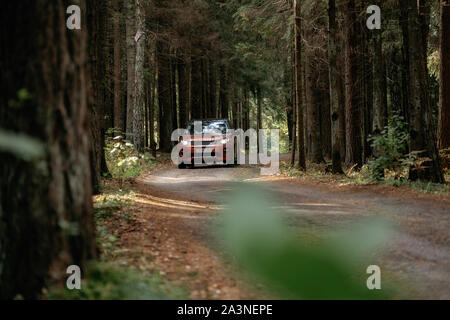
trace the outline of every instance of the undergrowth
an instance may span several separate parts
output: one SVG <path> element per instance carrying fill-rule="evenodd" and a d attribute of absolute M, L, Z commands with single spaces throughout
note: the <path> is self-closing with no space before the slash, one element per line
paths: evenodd
<path fill-rule="evenodd" d="M 133 268 L 126 268 L 110 263 L 93 263 L 88 266 L 81 285 L 82 290 L 52 289 L 47 293 L 47 298 L 51 300 L 152 300 L 175 299 L 186 299 L 188 294 L 182 289 L 170 286 L 156 274 L 144 274 Z"/>
<path fill-rule="evenodd" d="M 327 182 L 335 182 L 347 184 L 372 185 L 383 185 L 399 187 L 406 187 L 420 192 L 432 194 L 439 194 L 446 195 L 450 194 L 450 172 L 447 168 L 444 172 L 444 174 L 447 184 L 438 184 L 430 182 L 418 181 L 412 181 L 405 179 L 394 178 L 397 173 L 392 173 L 388 170 L 386 170 L 384 180 L 375 179 L 372 175 L 368 173 L 368 168 L 366 165 L 359 170 L 347 170 L 347 174 L 337 175 L 326 172 L 327 164 L 316 165 L 318 164 L 308 164 L 308 168 L 306 172 L 302 171 L 295 167 L 291 167 L 290 164 L 283 162 L 280 166 L 280 173 L 284 176 L 309 178 L 315 180 L 319 180 Z"/>
<path fill-rule="evenodd" d="M 106 139 L 105 156 L 109 172 L 112 178 L 117 179 L 122 186 L 125 180 L 136 178 L 145 171 L 155 166 L 156 164 L 156 160 L 149 152 L 139 153 L 136 151 L 134 145 L 122 135 L 112 136 L 115 132 L 114 129 L 110 129 Z"/>

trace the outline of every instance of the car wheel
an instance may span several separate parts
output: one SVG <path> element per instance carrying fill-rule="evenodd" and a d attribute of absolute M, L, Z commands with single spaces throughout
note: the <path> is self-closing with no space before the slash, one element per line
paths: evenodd
<path fill-rule="evenodd" d="M 186 168 L 186 164 L 184 163 L 180 163 L 178 166 L 179 169 L 185 169 Z"/>

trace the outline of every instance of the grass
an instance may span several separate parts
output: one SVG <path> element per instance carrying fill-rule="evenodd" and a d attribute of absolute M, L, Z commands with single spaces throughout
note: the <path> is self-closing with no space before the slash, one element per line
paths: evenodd
<path fill-rule="evenodd" d="M 405 186 L 420 192 L 434 194 L 441 194 L 443 195 L 450 194 L 450 190 L 449 185 L 445 184 L 438 184 L 429 182 L 417 181 L 408 181 L 390 180 L 386 180 L 381 183 L 384 185 L 390 185 L 398 187 L 401 186 Z"/>
<path fill-rule="evenodd" d="M 329 182 L 335 182 L 347 184 L 372 185 L 382 185 L 398 187 L 406 187 L 422 193 L 446 195 L 450 194 L 450 187 L 448 183 L 450 182 L 450 171 L 447 169 L 444 176 L 448 184 L 439 184 L 421 181 L 412 181 L 404 179 L 400 179 L 388 178 L 384 180 L 378 181 L 369 176 L 364 166 L 362 170 L 349 170 L 352 171 L 345 175 L 336 175 L 326 172 L 326 164 L 308 164 L 308 168 L 306 172 L 302 171 L 295 167 L 291 167 L 289 163 L 283 162 L 280 166 L 280 173 L 290 177 L 300 177 Z"/>
<path fill-rule="evenodd" d="M 84 280 L 82 280 L 81 290 L 53 289 L 48 292 L 47 298 L 51 300 L 151 300 L 174 299 L 187 299 L 188 296 L 185 290 L 168 285 L 162 278 L 155 274 L 144 274 L 133 268 L 126 268 L 110 263 L 92 263 L 87 269 Z"/>
<path fill-rule="evenodd" d="M 291 167 L 289 163 L 283 161 L 280 165 L 280 173 L 287 176 L 292 177 L 306 177 L 314 179 L 318 179 L 327 178 L 331 177 L 331 175 L 326 173 L 325 170 L 325 165 L 312 164 L 308 164 L 306 172 L 303 171 L 295 167 Z"/>

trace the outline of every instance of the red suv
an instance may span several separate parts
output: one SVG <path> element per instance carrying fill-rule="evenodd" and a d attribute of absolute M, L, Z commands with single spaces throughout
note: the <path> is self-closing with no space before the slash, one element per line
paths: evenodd
<path fill-rule="evenodd" d="M 186 168 L 188 166 L 192 167 L 197 163 L 214 163 L 225 164 L 227 157 L 227 147 L 232 137 L 229 131 L 231 128 L 228 120 L 224 119 L 211 119 L 207 120 L 193 120 L 188 124 L 187 129 L 190 135 L 181 137 L 178 147 L 179 157 L 183 158 L 182 162 L 177 166 L 181 169 Z M 190 155 L 183 156 L 186 151 L 190 146 Z"/>

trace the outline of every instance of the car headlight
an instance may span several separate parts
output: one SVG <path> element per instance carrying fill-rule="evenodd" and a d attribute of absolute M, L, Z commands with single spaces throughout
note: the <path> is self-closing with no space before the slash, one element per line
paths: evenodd
<path fill-rule="evenodd" d="M 183 146 L 187 146 L 188 145 L 188 141 L 182 140 L 181 143 Z"/>
<path fill-rule="evenodd" d="M 231 140 L 227 138 L 228 139 L 223 139 L 219 142 L 222 144 L 226 144 Z"/>

